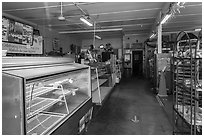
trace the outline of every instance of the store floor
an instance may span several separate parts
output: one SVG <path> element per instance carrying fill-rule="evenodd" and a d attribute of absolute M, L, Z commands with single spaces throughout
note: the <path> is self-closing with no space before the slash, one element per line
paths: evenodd
<path fill-rule="evenodd" d="M 156 98 L 154 93 L 150 89 L 149 81 L 141 78 L 127 78 L 122 80 L 120 84 L 117 84 L 109 98 L 104 105 L 97 114 L 92 120 L 88 128 L 88 131 L 84 134 L 91 135 L 172 135 L 172 127 L 163 109 L 159 104 Z"/>

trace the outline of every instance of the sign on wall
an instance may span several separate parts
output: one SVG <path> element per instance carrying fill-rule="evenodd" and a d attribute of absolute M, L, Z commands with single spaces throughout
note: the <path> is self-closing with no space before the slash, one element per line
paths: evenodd
<path fill-rule="evenodd" d="M 34 34 L 33 45 L 26 45 L 14 43 L 2 42 L 2 48 L 3 50 L 7 50 L 7 53 L 17 53 L 32 54 L 43 54 L 43 41 L 42 36 L 35 36 Z"/>
<path fill-rule="evenodd" d="M 52 47 L 54 51 L 60 50 L 59 49 L 59 39 L 57 38 L 53 38 L 52 43 Z"/>
<path fill-rule="evenodd" d="M 34 35 L 33 37 L 33 27 L 29 25 L 22 23 L 19 22 L 12 19 L 9 19 L 5 17 L 2 17 L 2 48 L 3 50 L 7 50 L 7 53 L 15 53 L 34 54 L 43 54 L 43 49 L 42 36 Z"/>
<path fill-rule="evenodd" d="M 131 48 L 134 49 L 143 49 L 144 48 L 142 43 L 132 43 Z"/>

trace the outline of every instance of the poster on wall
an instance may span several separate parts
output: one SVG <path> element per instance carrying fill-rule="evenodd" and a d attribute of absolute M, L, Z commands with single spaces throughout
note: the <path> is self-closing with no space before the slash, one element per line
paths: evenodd
<path fill-rule="evenodd" d="M 7 50 L 7 53 L 16 53 L 31 54 L 43 54 L 43 40 L 42 36 L 38 36 L 34 35 L 33 45 L 26 45 L 15 43 L 2 42 L 2 48 L 3 50 Z"/>
<path fill-rule="evenodd" d="M 2 18 L 2 41 L 8 41 L 8 36 L 9 24 L 9 20 L 5 18 Z"/>
<path fill-rule="evenodd" d="M 23 24 L 18 22 L 16 22 L 12 20 L 10 20 L 9 25 L 8 40 L 10 42 L 18 43 L 22 43 L 23 28 Z"/>
<path fill-rule="evenodd" d="M 22 44 L 28 45 L 32 45 L 33 43 L 33 38 L 32 40 L 33 36 L 33 28 L 31 26 L 24 24 L 23 27 L 22 42 Z"/>
<path fill-rule="evenodd" d="M 59 39 L 57 38 L 53 38 L 52 43 L 52 47 L 54 51 L 60 50 L 59 49 L 59 44 L 58 46 L 59 42 Z"/>
<path fill-rule="evenodd" d="M 130 55 L 131 57 L 131 54 L 125 54 L 124 58 L 125 62 L 127 62 L 132 61 L 129 59 L 131 59 Z"/>
<path fill-rule="evenodd" d="M 122 49 L 118 49 L 118 58 L 121 59 L 122 57 Z"/>

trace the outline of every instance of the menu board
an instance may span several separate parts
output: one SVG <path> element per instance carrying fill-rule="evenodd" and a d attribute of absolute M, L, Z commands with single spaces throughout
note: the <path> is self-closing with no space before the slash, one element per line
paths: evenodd
<path fill-rule="evenodd" d="M 2 18 L 2 41 L 8 41 L 8 36 L 9 24 L 9 20 L 5 18 Z"/>
<path fill-rule="evenodd" d="M 33 27 L 19 22 L 17 22 L 13 20 L 7 19 L 3 17 L 2 20 L 2 41 L 6 41 L 8 42 L 21 44 L 26 45 L 32 45 L 33 43 Z"/>
<path fill-rule="evenodd" d="M 42 36 L 33 36 L 33 27 L 16 21 L 2 17 L 2 48 L 3 50 L 7 50 L 7 53 L 16 53 L 33 54 L 43 54 L 43 41 Z"/>

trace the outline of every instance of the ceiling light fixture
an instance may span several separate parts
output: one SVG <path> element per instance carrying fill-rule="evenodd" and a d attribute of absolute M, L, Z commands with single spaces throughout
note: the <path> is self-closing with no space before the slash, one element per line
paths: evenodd
<path fill-rule="evenodd" d="M 60 16 L 58 18 L 59 21 L 64 21 L 65 19 L 64 15 L 63 17 L 63 12 L 62 7 L 63 9 L 62 3 L 61 1 L 60 6 Z"/>
<path fill-rule="evenodd" d="M 166 14 L 164 18 L 162 19 L 161 24 L 163 24 L 173 15 L 171 14 Z"/>
<path fill-rule="evenodd" d="M 63 21 L 65 20 L 65 17 L 62 15 L 61 14 L 58 18 L 58 20 Z"/>
<path fill-rule="evenodd" d="M 91 20 L 86 19 L 88 18 L 82 17 L 81 16 L 80 20 L 89 26 L 93 26 L 93 24 L 89 21 Z"/>
<path fill-rule="evenodd" d="M 102 44 L 98 47 L 101 49 L 105 48 L 104 47 L 104 45 Z"/>
<path fill-rule="evenodd" d="M 197 29 L 194 30 L 196 31 L 201 31 L 203 29 L 199 28 Z"/>
<path fill-rule="evenodd" d="M 95 39 L 96 38 L 100 40 L 103 38 L 99 37 L 101 36 L 95 35 Z"/>
<path fill-rule="evenodd" d="M 150 37 L 150 39 L 155 37 L 156 35 L 154 32 Z"/>

